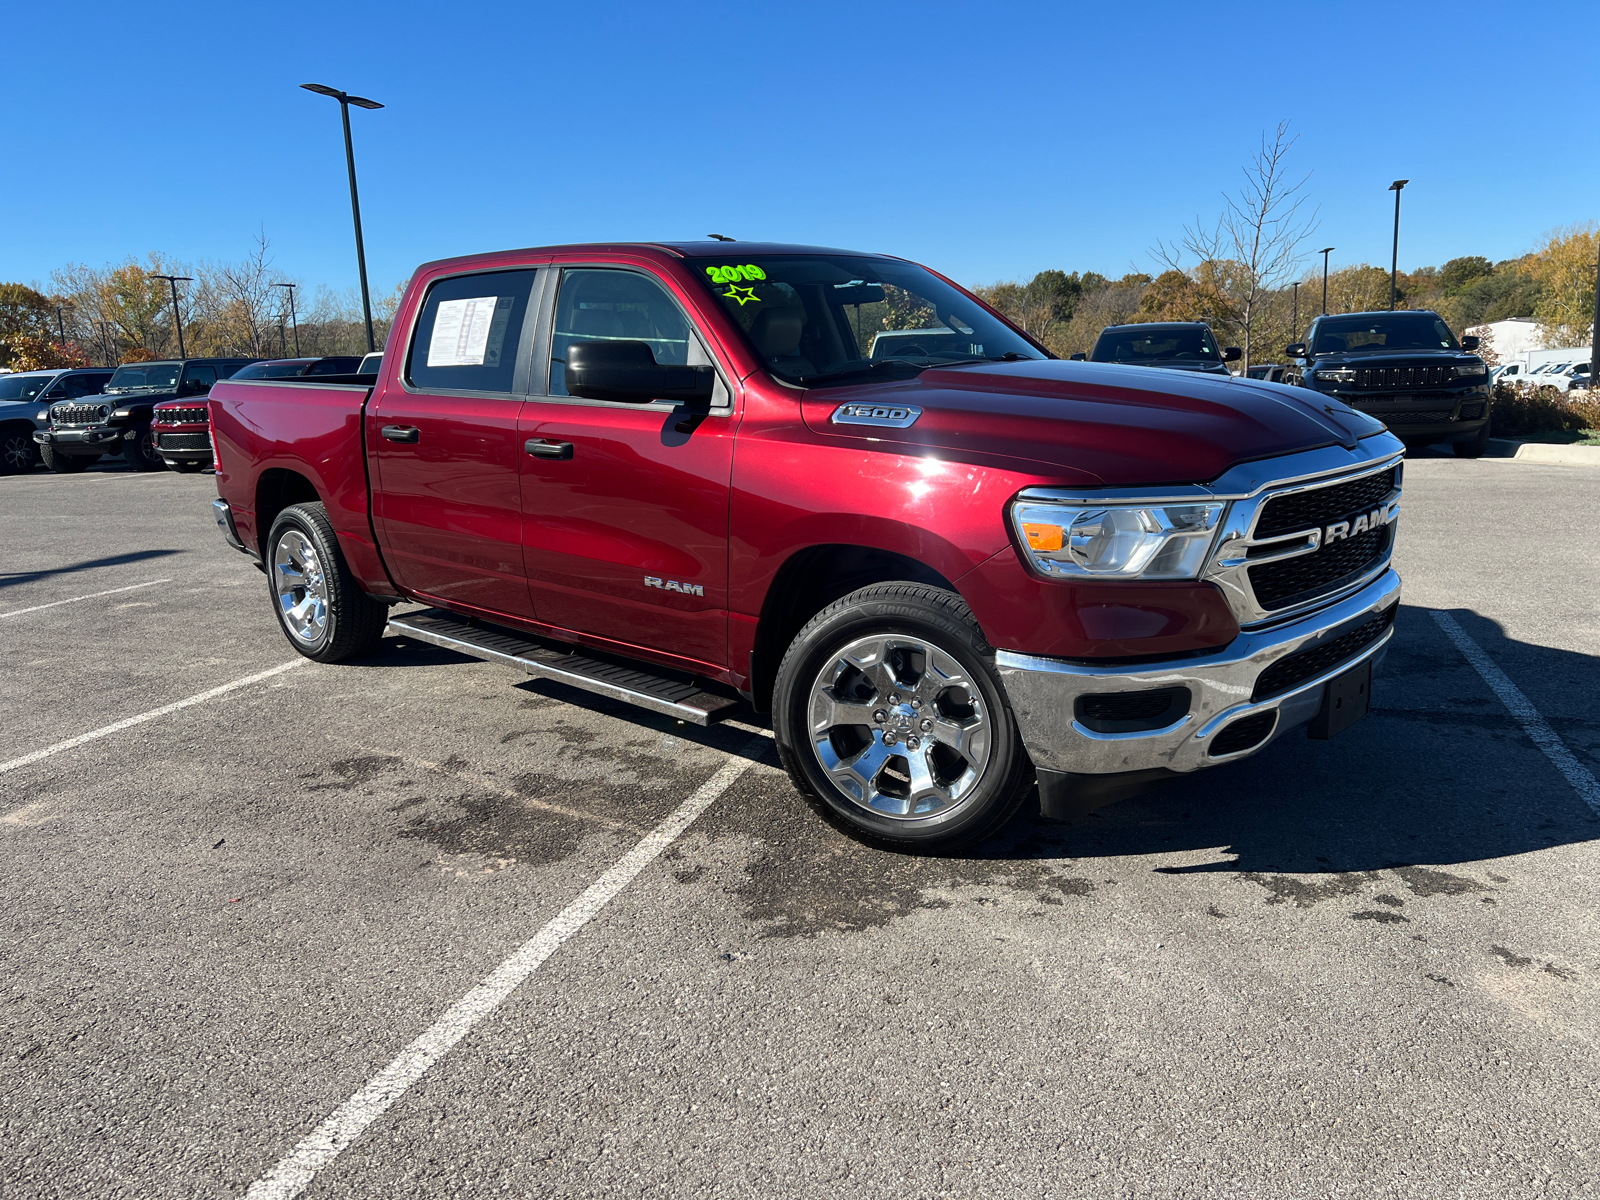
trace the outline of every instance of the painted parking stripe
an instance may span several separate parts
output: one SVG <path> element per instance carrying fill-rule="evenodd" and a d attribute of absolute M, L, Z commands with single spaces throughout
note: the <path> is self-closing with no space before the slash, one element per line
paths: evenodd
<path fill-rule="evenodd" d="M 1525 695 L 1466 632 L 1449 612 L 1433 610 L 1430 615 L 1521 725 L 1532 741 L 1541 749 L 1595 813 L 1600 816 L 1600 780 L 1578 760 Z"/>
<path fill-rule="evenodd" d="M 586 925 L 675 840 L 750 767 L 765 741 L 755 737 L 650 833 L 482 981 L 453 1004 L 444 1014 L 249 1188 L 245 1200 L 289 1200 L 301 1194 L 321 1169 L 331 1163 L 472 1029 L 494 1011 L 564 943 Z"/>
<path fill-rule="evenodd" d="M 168 579 L 158 579 L 142 583 L 108 590 L 11 611 L 0 613 L 0 619 L 18 616 L 58 606 L 136 590 L 172 581 Z"/>
<path fill-rule="evenodd" d="M 49 746 L 15 759 L 0 763 L 0 775 L 15 770 L 76 747 L 183 709 L 197 705 L 301 666 L 310 660 L 299 658 L 273 668 L 219 686 L 179 701 L 150 710 Z"/>

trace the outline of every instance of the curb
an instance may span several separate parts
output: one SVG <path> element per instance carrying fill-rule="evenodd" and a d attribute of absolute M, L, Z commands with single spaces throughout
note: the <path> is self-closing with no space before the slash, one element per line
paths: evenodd
<path fill-rule="evenodd" d="M 1488 457 L 1547 464 L 1600 466 L 1600 446 L 1521 442 L 1511 439 L 1490 439 Z"/>

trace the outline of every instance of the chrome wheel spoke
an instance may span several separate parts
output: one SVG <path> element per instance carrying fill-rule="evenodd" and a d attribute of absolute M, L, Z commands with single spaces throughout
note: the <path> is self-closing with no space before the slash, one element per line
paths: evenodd
<path fill-rule="evenodd" d="M 325 633 L 328 620 L 327 590 L 314 545 L 299 530 L 289 529 L 279 538 L 273 552 L 274 586 L 286 627 L 297 640 L 310 644 L 317 643 Z"/>

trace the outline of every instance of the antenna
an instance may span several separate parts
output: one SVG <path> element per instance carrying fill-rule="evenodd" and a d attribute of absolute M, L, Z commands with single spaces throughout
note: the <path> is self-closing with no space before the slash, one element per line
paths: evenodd
<path fill-rule="evenodd" d="M 718 233 L 708 233 L 706 237 L 722 242 L 732 242 L 737 239 Z"/>

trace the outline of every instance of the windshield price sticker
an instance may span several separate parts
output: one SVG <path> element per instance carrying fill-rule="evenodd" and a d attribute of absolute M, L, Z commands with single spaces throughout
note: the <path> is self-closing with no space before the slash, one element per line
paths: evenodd
<path fill-rule="evenodd" d="M 706 267 L 706 272 L 712 283 L 736 284 L 745 281 L 755 282 L 765 280 L 766 276 L 762 269 L 752 264 Z"/>
<path fill-rule="evenodd" d="M 428 352 L 427 367 L 498 365 L 514 297 L 482 297 L 441 301 L 437 310 Z"/>

